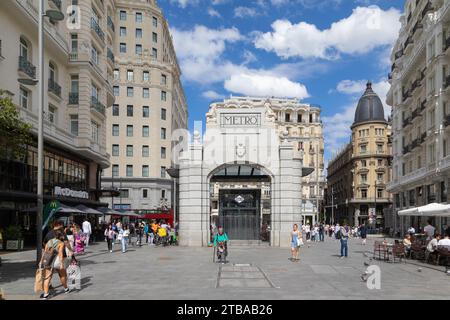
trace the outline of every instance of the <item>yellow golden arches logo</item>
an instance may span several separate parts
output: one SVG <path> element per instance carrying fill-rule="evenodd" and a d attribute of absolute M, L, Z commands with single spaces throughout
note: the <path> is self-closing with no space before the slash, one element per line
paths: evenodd
<path fill-rule="evenodd" d="M 58 207 L 58 203 L 56 201 L 52 201 L 49 205 L 50 208 L 54 209 Z"/>

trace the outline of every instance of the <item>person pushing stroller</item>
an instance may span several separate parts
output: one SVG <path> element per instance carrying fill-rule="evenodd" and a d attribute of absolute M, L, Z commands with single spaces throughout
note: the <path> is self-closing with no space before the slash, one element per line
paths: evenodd
<path fill-rule="evenodd" d="M 219 262 L 224 263 L 226 262 L 226 258 L 228 254 L 227 245 L 228 240 L 229 240 L 227 235 L 224 231 L 223 227 L 219 227 L 218 229 L 218 233 L 214 238 L 214 244 L 213 244 L 217 249 L 217 258 Z"/>

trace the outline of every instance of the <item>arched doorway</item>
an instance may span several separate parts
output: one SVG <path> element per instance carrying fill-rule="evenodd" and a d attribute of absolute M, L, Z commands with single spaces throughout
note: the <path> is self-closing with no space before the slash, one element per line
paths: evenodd
<path fill-rule="evenodd" d="M 272 177 L 265 169 L 255 164 L 247 163 L 235 163 L 223 165 L 217 168 L 209 175 L 210 195 L 210 204 L 209 217 L 211 228 L 211 240 L 212 240 L 218 226 L 223 226 L 232 242 L 237 242 L 242 241 L 254 243 L 270 242 L 271 218 L 271 202 Z"/>

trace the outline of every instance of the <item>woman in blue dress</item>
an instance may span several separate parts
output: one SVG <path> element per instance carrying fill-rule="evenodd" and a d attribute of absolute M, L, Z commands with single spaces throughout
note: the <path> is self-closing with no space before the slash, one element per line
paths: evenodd
<path fill-rule="evenodd" d="M 293 230 L 291 233 L 290 242 L 291 240 L 291 255 L 292 255 L 290 259 L 292 262 L 298 262 L 299 260 L 298 256 L 299 254 L 299 240 L 302 235 L 299 230 L 297 224 L 294 224 L 293 226 Z"/>

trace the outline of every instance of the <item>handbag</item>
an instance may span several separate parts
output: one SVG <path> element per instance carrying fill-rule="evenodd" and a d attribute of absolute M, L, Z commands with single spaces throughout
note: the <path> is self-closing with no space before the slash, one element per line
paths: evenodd
<path fill-rule="evenodd" d="M 35 279 L 34 292 L 37 293 L 42 292 L 44 289 L 44 279 L 43 272 L 44 274 L 44 270 L 40 265 L 36 271 Z"/>
<path fill-rule="evenodd" d="M 300 247 L 304 245 L 303 240 L 302 238 L 297 238 L 297 246 Z"/>

